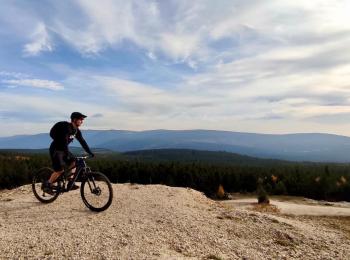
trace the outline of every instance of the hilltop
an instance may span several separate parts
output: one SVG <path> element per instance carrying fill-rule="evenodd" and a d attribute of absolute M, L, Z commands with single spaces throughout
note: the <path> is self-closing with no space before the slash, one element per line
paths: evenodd
<path fill-rule="evenodd" d="M 186 259 L 262 259 L 271 258 L 306 259 L 333 258 L 346 259 L 350 258 L 350 233 L 342 229 L 341 222 L 332 222 L 319 218 L 285 216 L 276 212 L 261 212 L 229 207 L 223 203 L 209 199 L 199 192 L 188 188 L 177 188 L 160 185 L 145 185 L 113 184 L 115 197 L 112 206 L 105 212 L 94 214 L 85 208 L 80 198 L 79 191 L 71 192 L 60 197 L 54 203 L 46 205 L 37 202 L 33 196 L 29 185 L 12 190 L 0 192 L 0 250 L 4 258 L 41 258 L 56 259 L 60 258 L 115 259 Z"/>

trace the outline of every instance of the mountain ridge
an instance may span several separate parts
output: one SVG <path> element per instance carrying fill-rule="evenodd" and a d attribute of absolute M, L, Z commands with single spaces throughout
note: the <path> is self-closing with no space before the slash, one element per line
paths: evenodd
<path fill-rule="evenodd" d="M 108 149 L 119 152 L 124 152 L 138 150 L 161 149 L 188 149 L 212 151 L 224 151 L 261 158 L 276 159 L 296 161 L 337 162 L 350 162 L 350 137 L 340 135 L 325 133 L 300 133 L 278 134 L 267 134 L 238 132 L 221 130 L 207 130 L 203 129 L 191 130 L 169 130 L 155 129 L 153 130 L 138 131 L 118 130 L 82 130 L 84 136 L 89 145 L 93 147 Z M 49 147 L 51 140 L 48 134 L 44 133 L 32 135 L 22 135 L 6 137 L 0 137 L 0 149 L 39 149 Z M 71 146 L 80 146 L 76 140 Z"/>

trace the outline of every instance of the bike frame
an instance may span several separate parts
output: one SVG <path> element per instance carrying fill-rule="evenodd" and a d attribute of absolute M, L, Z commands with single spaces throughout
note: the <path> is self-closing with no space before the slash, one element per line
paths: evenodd
<path fill-rule="evenodd" d="M 63 182 L 63 188 L 60 184 L 58 187 L 60 189 L 59 192 L 62 193 L 70 191 L 72 187 L 75 183 L 82 173 L 87 173 L 91 172 L 91 171 L 90 167 L 88 167 L 85 161 L 90 156 L 82 156 L 78 157 L 75 157 L 75 166 L 67 169 L 63 173 L 58 179 L 57 181 L 59 182 Z M 66 173 L 75 168 L 76 168 L 76 173 L 75 171 L 74 176 L 72 184 L 71 183 L 70 187 L 65 187 L 65 183 L 68 181 L 67 177 L 70 176 Z M 91 190 L 90 182 L 89 185 L 89 186 Z M 87 178 L 86 176 L 83 177 Z"/>

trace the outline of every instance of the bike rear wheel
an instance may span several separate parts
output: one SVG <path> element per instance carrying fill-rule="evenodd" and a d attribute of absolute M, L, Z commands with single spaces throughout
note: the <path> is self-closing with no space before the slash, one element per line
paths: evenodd
<path fill-rule="evenodd" d="M 53 172 L 54 172 L 50 167 L 46 167 L 39 169 L 34 175 L 32 181 L 32 190 L 35 196 L 40 202 L 45 203 L 50 203 L 57 199 L 59 195 L 59 193 L 58 189 L 55 190 L 53 195 L 51 195 L 43 191 L 43 186 L 44 182 L 48 180 Z M 54 183 L 55 186 L 57 186 L 57 183 Z"/>
<path fill-rule="evenodd" d="M 99 172 L 89 172 L 86 179 L 82 180 L 81 185 L 80 192 L 81 190 L 81 196 L 84 203 L 89 209 L 93 211 L 100 212 L 105 210 L 111 205 L 113 197 L 113 191 L 112 186 L 108 178 L 103 174 Z"/>

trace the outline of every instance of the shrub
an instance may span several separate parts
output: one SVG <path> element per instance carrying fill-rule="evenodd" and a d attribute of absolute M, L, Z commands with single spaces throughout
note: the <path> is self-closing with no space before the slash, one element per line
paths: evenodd
<path fill-rule="evenodd" d="M 257 185 L 257 197 L 259 205 L 261 203 L 267 203 L 267 204 L 269 203 L 269 199 L 267 193 L 264 188 L 263 185 L 263 180 L 262 178 L 258 178 Z"/>
<path fill-rule="evenodd" d="M 216 196 L 218 199 L 229 199 L 229 197 L 227 193 L 225 191 L 222 185 L 220 184 L 217 191 Z"/>

